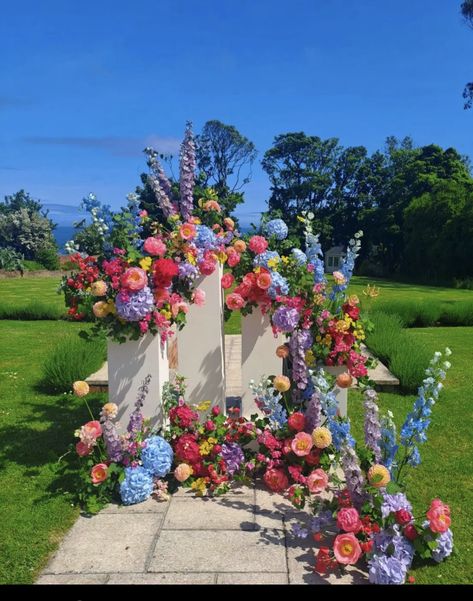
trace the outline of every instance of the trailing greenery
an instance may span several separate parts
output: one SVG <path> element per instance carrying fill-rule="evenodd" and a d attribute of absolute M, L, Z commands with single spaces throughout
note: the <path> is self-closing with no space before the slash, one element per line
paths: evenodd
<path fill-rule="evenodd" d="M 373 332 L 367 333 L 366 344 L 375 356 L 383 362 L 400 381 L 401 388 L 405 391 L 415 391 L 424 379 L 425 367 L 429 362 L 430 351 L 418 340 L 410 336 L 408 331 L 404 329 L 404 323 L 398 315 L 377 311 L 370 314 L 370 318 L 374 326 Z"/>
<path fill-rule="evenodd" d="M 72 383 L 77 380 L 82 380 L 100 368 L 106 358 L 106 341 L 102 338 L 95 338 L 91 340 L 85 340 L 76 334 L 70 334 L 61 339 L 57 345 L 47 357 L 43 364 L 42 373 L 41 388 L 49 392 L 69 392 L 72 388 Z"/>

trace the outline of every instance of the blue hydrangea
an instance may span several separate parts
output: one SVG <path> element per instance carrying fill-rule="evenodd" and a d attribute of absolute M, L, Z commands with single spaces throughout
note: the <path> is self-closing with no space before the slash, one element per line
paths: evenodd
<path fill-rule="evenodd" d="M 280 260 L 280 254 L 276 251 L 272 251 L 266 250 L 266 251 L 256 256 L 253 261 L 253 264 L 256 268 L 257 266 L 267 268 L 265 269 L 270 269 L 268 266 L 268 261 L 275 259 Z"/>
<path fill-rule="evenodd" d="M 406 565 L 398 559 L 394 557 L 389 557 L 385 555 L 374 555 L 368 563 L 369 573 L 369 581 L 373 584 L 384 585 L 399 584 L 403 584 L 405 581 L 407 570 Z"/>
<path fill-rule="evenodd" d="M 289 285 L 286 278 L 276 271 L 272 271 L 271 274 L 272 282 L 268 290 L 268 294 L 270 298 L 275 299 L 279 295 L 284 295 L 288 294 L 289 290 Z"/>
<path fill-rule="evenodd" d="M 141 456 L 143 467 L 149 472 L 155 476 L 160 477 L 164 477 L 171 469 L 173 458 L 173 450 L 167 441 L 163 438 L 159 436 L 153 436 L 146 439 L 146 446 L 143 450 Z"/>
<path fill-rule="evenodd" d="M 433 559 L 437 562 L 441 562 L 452 553 L 453 549 L 453 532 L 449 529 L 445 532 L 440 534 L 440 536 L 436 539 L 437 547 L 432 551 L 432 555 Z"/>
<path fill-rule="evenodd" d="M 274 236 L 278 240 L 283 240 L 287 237 L 288 233 L 288 228 L 286 224 L 283 220 L 278 218 L 279 219 L 274 219 L 266 223 L 263 229 L 267 236 Z"/>
<path fill-rule="evenodd" d="M 298 266 L 302 266 L 306 264 L 307 262 L 307 257 L 305 253 L 299 249 L 297 248 L 293 248 L 291 252 L 293 258 Z"/>
<path fill-rule="evenodd" d="M 411 513 L 412 511 L 412 507 L 405 494 L 403 493 L 393 493 L 395 494 L 383 493 L 383 501 L 381 507 L 382 517 L 384 518 L 388 517 L 391 513 L 395 513 L 401 510 L 405 510 Z"/>
<path fill-rule="evenodd" d="M 125 478 L 120 485 L 120 493 L 122 501 L 124 505 L 130 505 L 142 502 L 149 498 L 153 491 L 154 486 L 153 477 L 145 468 L 141 466 L 129 467 L 125 468 Z"/>
<path fill-rule="evenodd" d="M 123 291 L 117 295 L 115 304 L 117 313 L 119 317 L 127 321 L 140 321 L 151 312 L 154 306 L 154 298 L 150 288 L 146 286 L 141 290 L 135 292 Z"/>
<path fill-rule="evenodd" d="M 217 239 L 214 232 L 208 227 L 204 225 L 196 225 L 196 236 L 194 240 L 196 246 L 204 250 L 211 250 L 217 246 Z"/>
<path fill-rule="evenodd" d="M 411 542 L 402 535 L 397 525 L 396 524 L 392 530 L 384 530 L 374 536 L 374 552 L 375 554 L 392 556 L 404 563 L 407 570 L 411 566 L 414 555 L 414 548 Z"/>

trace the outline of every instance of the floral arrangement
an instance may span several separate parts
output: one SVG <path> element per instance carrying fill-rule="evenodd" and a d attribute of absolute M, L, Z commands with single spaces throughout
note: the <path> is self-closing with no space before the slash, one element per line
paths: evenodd
<path fill-rule="evenodd" d="M 449 507 L 439 499 L 434 499 L 424 516 L 414 516 L 410 502 L 403 491 L 405 470 L 418 465 L 421 461 L 419 446 L 426 442 L 432 408 L 438 398 L 446 372 L 451 364 L 442 360 L 442 353 L 436 353 L 426 373 L 426 377 L 418 392 L 418 396 L 398 435 L 391 414 L 380 418 L 375 390 L 367 389 L 364 394 L 365 424 L 365 445 L 356 445 L 350 433 L 350 421 L 334 417 L 321 406 L 322 414 L 326 413 L 328 429 L 332 438 L 332 447 L 326 447 L 331 463 L 328 471 L 324 497 L 312 497 L 308 503 L 314 516 L 310 522 L 310 528 L 295 526 L 295 536 L 306 537 L 310 532 L 318 543 L 326 540 L 316 553 L 315 570 L 322 573 L 341 567 L 357 564 L 361 559 L 366 559 L 370 582 L 378 584 L 403 584 L 414 558 L 430 559 L 440 562 L 451 554 L 453 547 L 453 536 L 450 528 L 451 520 Z M 302 490 L 296 494 L 291 490 L 289 497 L 297 507 L 302 506 L 301 498 L 305 500 L 306 490 Z M 310 445 L 308 437 L 305 444 Z"/>
<path fill-rule="evenodd" d="M 160 221 L 153 221 L 144 210 L 139 210 L 137 195 L 130 195 L 127 209 L 114 215 L 108 207 L 101 206 L 93 195 L 84 203 L 93 218 L 93 223 L 103 240 L 103 252 L 97 257 L 83 256 L 75 251 L 70 259 L 75 268 L 74 272 L 63 278 L 62 286 L 71 317 L 76 319 L 90 318 L 94 323 L 91 336 L 103 332 L 111 338 L 123 343 L 127 338 L 136 339 L 148 332 L 161 335 L 163 342 L 171 335 L 173 324 L 180 329 L 185 323 L 190 304 L 202 305 L 205 301 L 205 294 L 196 285 L 197 278 L 212 274 L 220 263 L 227 259 L 224 249 L 235 236 L 235 223 L 230 219 L 221 217 L 220 207 L 212 190 L 206 191 L 198 206 L 199 217 L 193 214 L 194 206 L 193 202 L 195 151 L 191 128 L 189 123 L 181 149 L 179 195 L 173 194 L 172 186 L 160 164 L 154 151 L 147 149 L 151 171 L 149 182 L 155 194 L 160 211 L 164 218 Z"/>
<path fill-rule="evenodd" d="M 307 389 L 308 369 L 318 363 L 330 366 L 346 366 L 349 372 L 361 384 L 367 384 L 369 360 L 361 353 L 361 343 L 365 337 L 365 328 L 370 326 L 369 322 L 360 319 L 359 299 L 354 295 L 347 297 L 346 292 L 360 247 L 361 231 L 350 242 L 341 269 L 333 274 L 333 283 L 330 288 L 325 277 L 323 257 L 318 237 L 311 232 L 312 213 L 300 218 L 306 225 L 305 252 L 288 244 L 287 238 L 288 228 L 283 219 L 274 219 L 262 225 L 264 235 L 253 235 L 245 241 L 241 239 L 235 240 L 233 246 L 235 250 L 229 257 L 226 264 L 233 269 L 222 278 L 222 286 L 226 289 L 235 288 L 226 298 L 227 311 L 241 310 L 244 315 L 259 307 L 263 313 L 269 313 L 274 333 L 282 332 L 290 339 L 286 351 L 280 350 L 291 363 L 294 397 L 310 396 L 311 391 Z"/>

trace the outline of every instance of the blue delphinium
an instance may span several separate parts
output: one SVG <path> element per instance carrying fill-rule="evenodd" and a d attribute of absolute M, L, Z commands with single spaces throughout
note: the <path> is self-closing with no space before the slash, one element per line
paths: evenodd
<path fill-rule="evenodd" d="M 159 436 L 153 436 L 146 439 L 146 446 L 143 450 L 141 456 L 143 467 L 154 476 L 163 477 L 170 471 L 173 459 L 173 450 L 167 441 L 163 438 Z"/>
<path fill-rule="evenodd" d="M 184 139 L 181 145 L 180 154 L 180 211 L 183 219 L 187 221 L 192 215 L 193 211 L 193 197 L 195 174 L 196 165 L 195 146 L 192 130 L 192 123 L 187 121 Z"/>
<path fill-rule="evenodd" d="M 265 234 L 270 237 L 273 236 L 278 240 L 283 240 L 287 237 L 288 233 L 288 228 L 285 222 L 281 219 L 273 219 L 266 223 L 263 228 Z"/>
<path fill-rule="evenodd" d="M 282 395 L 272 386 L 271 381 L 263 377 L 257 385 L 252 380 L 249 384 L 250 389 L 255 398 L 255 402 L 258 407 L 270 421 L 270 425 L 277 428 L 281 428 L 286 424 L 288 419 L 287 412 L 282 403 Z"/>
<path fill-rule="evenodd" d="M 318 235 L 314 235 L 310 232 L 306 232 L 306 255 L 308 264 L 313 267 L 314 283 L 323 283 L 326 281 L 323 254 Z"/>
<path fill-rule="evenodd" d="M 391 471 L 396 468 L 396 464 L 395 459 L 399 446 L 397 443 L 397 433 L 396 426 L 393 420 L 392 412 L 388 411 L 387 415 L 381 418 L 381 435 L 380 444 L 382 455 L 382 464 L 386 466 Z"/>
<path fill-rule="evenodd" d="M 361 246 L 360 238 L 363 236 L 363 232 L 359 230 L 349 242 L 346 255 L 339 270 L 338 270 L 344 277 L 344 284 L 334 284 L 331 292 L 329 296 L 330 300 L 334 300 L 342 293 L 346 290 L 350 282 L 351 277 L 352 277 L 355 265 L 355 261 L 359 253 Z"/>
<path fill-rule="evenodd" d="M 149 498 L 153 491 L 154 486 L 153 477 L 145 468 L 141 466 L 129 467 L 125 468 L 125 478 L 120 485 L 120 493 L 122 501 L 124 505 L 130 505 L 142 502 Z"/>
<path fill-rule="evenodd" d="M 307 257 L 305 253 L 301 250 L 297 248 L 293 248 L 291 252 L 293 258 L 298 266 L 302 266 L 306 264 L 307 262 Z"/>

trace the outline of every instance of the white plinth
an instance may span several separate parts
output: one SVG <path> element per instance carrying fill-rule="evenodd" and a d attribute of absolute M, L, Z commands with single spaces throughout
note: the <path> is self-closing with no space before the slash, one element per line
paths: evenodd
<path fill-rule="evenodd" d="M 242 385 L 243 389 L 242 402 L 242 415 L 247 417 L 257 412 L 253 396 L 249 388 L 250 379 L 259 382 L 262 376 L 281 375 L 283 370 L 282 360 L 275 355 L 276 347 L 283 344 L 282 334 L 274 337 L 268 315 L 263 316 L 259 309 L 255 309 L 249 316 L 242 316 L 241 322 L 242 336 Z"/>
<path fill-rule="evenodd" d="M 169 378 L 169 366 L 167 354 L 167 344 L 161 344 L 159 335 L 155 336 L 148 334 L 135 341 L 131 341 L 121 344 L 112 341 L 108 341 L 108 374 L 109 400 L 119 406 L 118 418 L 122 427 L 121 432 L 125 432 L 130 415 L 133 411 L 139 388 L 147 375 L 151 375 L 148 394 L 144 402 L 142 413 L 145 418 L 150 418 L 152 425 L 162 425 L 163 413 L 161 399 L 162 386 Z"/>
<path fill-rule="evenodd" d="M 335 384 L 334 392 L 337 400 L 338 406 L 338 414 L 342 417 L 347 417 L 347 412 L 348 388 L 341 388 Z M 328 366 L 324 365 L 323 369 L 329 373 L 334 376 L 338 376 L 339 374 L 348 372 L 348 369 L 344 366 Z"/>
<path fill-rule="evenodd" d="M 223 268 L 219 265 L 212 275 L 197 279 L 196 287 L 204 291 L 206 295 L 205 305 L 201 307 L 195 305 L 191 306 L 187 315 L 186 325 L 178 334 L 178 373 L 185 376 L 187 387 L 186 400 L 191 403 L 200 403 L 207 400 L 211 401 L 212 406 L 218 405 L 223 412 L 225 408 L 225 365 L 223 295 L 223 291 L 221 287 L 221 278 L 223 274 Z"/>

